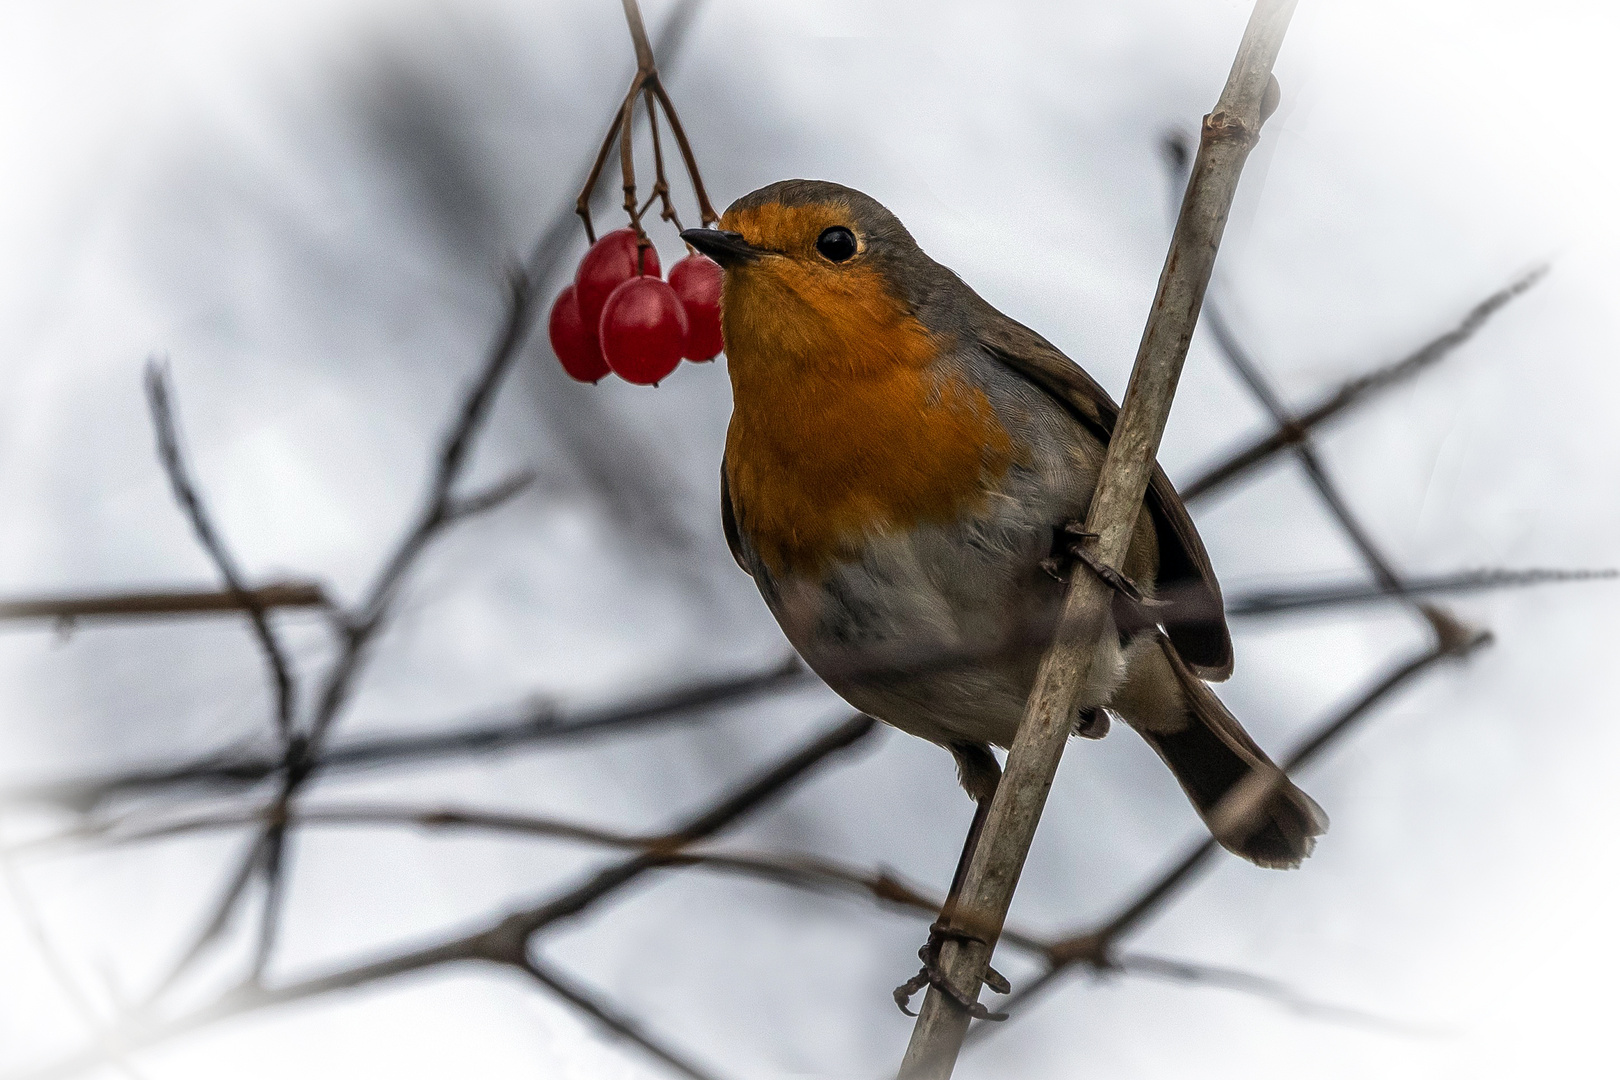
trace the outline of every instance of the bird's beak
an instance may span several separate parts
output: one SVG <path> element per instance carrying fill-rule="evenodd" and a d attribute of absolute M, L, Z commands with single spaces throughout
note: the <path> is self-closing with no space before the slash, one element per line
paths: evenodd
<path fill-rule="evenodd" d="M 685 229 L 680 235 L 683 240 L 724 267 L 731 268 L 755 261 L 763 254 L 762 250 L 753 246 L 740 233 L 706 228 Z"/>

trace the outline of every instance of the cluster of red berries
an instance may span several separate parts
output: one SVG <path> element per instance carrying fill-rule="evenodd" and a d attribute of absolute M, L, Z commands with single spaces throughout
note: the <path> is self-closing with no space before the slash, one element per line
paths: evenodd
<path fill-rule="evenodd" d="M 655 248 L 641 245 L 634 230 L 626 228 L 605 234 L 587 251 L 578 268 L 574 283 L 563 290 L 554 303 L 549 318 L 549 339 L 565 371 L 576 380 L 593 383 L 611 372 L 634 384 L 655 385 L 673 371 L 683 358 L 694 361 L 712 360 L 722 349 L 720 317 L 721 268 L 708 257 L 695 253 L 674 264 L 667 282 L 660 279 L 661 267 Z"/>

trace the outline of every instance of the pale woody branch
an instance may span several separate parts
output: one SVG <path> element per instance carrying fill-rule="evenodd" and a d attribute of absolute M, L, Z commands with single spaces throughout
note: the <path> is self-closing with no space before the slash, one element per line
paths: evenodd
<path fill-rule="evenodd" d="M 1243 165 L 1277 92 L 1271 70 L 1295 5 L 1294 0 L 1258 0 L 1221 98 L 1203 123 L 1201 143 L 1120 414 L 1112 435 L 1085 526 L 1094 535 L 1090 553 L 1108 567 L 1120 567 L 1134 528 Z M 1109 631 L 1110 590 L 1097 574 L 1075 574 L 1055 641 L 1043 659 L 981 839 L 969 865 L 955 915 L 956 926 L 980 940 L 945 941 L 939 962 L 947 978 L 970 998 L 976 997 L 1003 923 L 1081 696 L 1095 679 L 1090 667 L 1103 634 Z M 902 1080 L 943 1080 L 950 1076 L 970 1019 L 964 1007 L 930 986 L 900 1070 Z"/>

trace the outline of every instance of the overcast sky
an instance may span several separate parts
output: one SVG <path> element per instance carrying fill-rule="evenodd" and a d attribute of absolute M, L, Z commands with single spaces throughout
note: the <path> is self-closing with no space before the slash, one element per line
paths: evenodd
<path fill-rule="evenodd" d="M 156 466 L 139 385 L 146 356 L 169 356 L 189 447 L 223 528 L 253 576 L 312 574 L 352 599 L 412 507 L 437 431 L 500 317 L 500 269 L 565 202 L 631 70 L 617 3 L 369 0 L 11 0 L 0 22 L 0 596 L 212 581 Z M 1441 333 L 1482 297 L 1543 260 L 1553 272 L 1439 369 L 1330 431 L 1323 452 L 1376 537 L 1411 571 L 1620 564 L 1616 157 L 1612 115 L 1619 16 L 1602 3 L 1302 0 L 1277 69 L 1285 101 L 1249 165 L 1217 271 L 1216 296 L 1294 404 Z M 1395 1017 L 1432 1032 L 1413 1038 L 1313 1020 L 1222 990 L 1077 979 L 962 1063 L 961 1077 L 1589 1076 L 1612 1069 L 1617 732 L 1608 681 L 1616 586 L 1599 583 L 1465 598 L 1454 610 L 1497 637 L 1468 667 L 1435 673 L 1302 779 L 1334 824 L 1302 871 L 1270 874 L 1229 860 L 1132 945 L 1281 978 L 1315 997 Z M 1247 15 L 1247 3 L 709 3 L 668 80 L 718 205 L 784 176 L 824 177 L 865 189 L 896 212 L 931 254 L 1121 394 L 1168 240 L 1170 196 L 1156 146 L 1166 130 L 1191 131 L 1218 94 Z M 538 490 L 446 542 L 416 576 L 344 732 L 431 727 L 541 695 L 588 703 L 775 661 L 787 647 L 721 541 L 714 481 L 729 404 L 723 365 L 686 366 L 659 389 L 568 384 L 540 342 L 506 387 L 475 476 L 534 467 Z M 897 1062 L 911 1028 L 887 993 L 914 970 L 922 924 L 859 905 L 685 875 L 660 881 L 545 943 L 545 954 L 729 1077 L 874 1077 Z M 234 622 L 145 628 L 0 629 L 0 780 L 75 774 L 217 749 L 267 730 L 258 655 Z M 143 1077 L 644 1077 L 664 1074 L 527 986 L 476 971 L 411 981 L 230 1025 L 142 1057 Z M 21 861 L 0 898 L 0 1070 L 44 1060 L 83 1041 L 83 1024 L 27 929 L 32 905 L 82 990 L 98 1003 L 137 996 L 192 929 L 240 840 L 213 837 L 95 857 Z M 598 863 L 574 847 L 351 830 L 320 833 L 297 847 L 281 978 L 473 924 Z M 328 794 L 471 802 L 653 829 L 842 713 L 817 689 L 691 729 L 329 786 Z M 1013 912 L 1019 923 L 1055 931 L 1106 910 L 1201 833 L 1181 794 L 1139 739 L 1125 731 L 1070 747 Z M 752 846 L 823 852 L 943 888 L 971 810 L 939 750 L 892 732 L 861 760 L 825 774 L 742 832 Z M 1277 752 L 1424 640 L 1401 611 L 1374 609 L 1236 624 L 1237 673 L 1220 693 L 1261 742 Z M 1196 509 L 1226 593 L 1357 575 L 1357 561 L 1292 467 L 1279 465 Z M 1261 428 L 1261 417 L 1202 337 L 1195 339 L 1160 459 L 1182 481 Z M 327 647 L 317 623 L 289 616 L 296 653 L 313 670 Z M 655 231 L 667 266 L 680 245 Z"/>

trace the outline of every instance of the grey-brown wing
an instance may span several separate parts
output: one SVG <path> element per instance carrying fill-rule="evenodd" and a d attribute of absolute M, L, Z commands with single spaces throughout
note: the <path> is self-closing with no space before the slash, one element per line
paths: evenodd
<path fill-rule="evenodd" d="M 743 559 L 741 542 L 734 509 L 729 492 L 728 471 L 725 459 L 723 454 L 720 471 L 720 496 L 722 528 L 729 549 L 738 565 L 746 573 L 750 573 Z"/>
<path fill-rule="evenodd" d="M 1153 518 L 1161 555 L 1156 594 L 1170 605 L 1163 609 L 1166 630 L 1182 659 L 1203 679 L 1219 681 L 1232 674 L 1233 650 L 1219 585 L 1206 551 L 1183 502 L 1163 470 L 1156 463 L 1144 502 Z M 1081 423 L 1105 443 L 1110 439 L 1119 410 L 1107 392 L 1081 368 L 1035 332 L 996 312 L 979 330 L 981 341 L 993 355 L 1056 399 Z"/>

